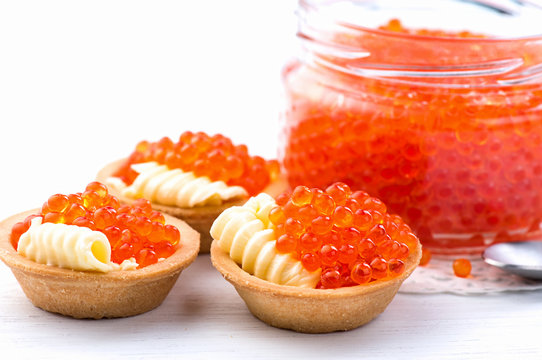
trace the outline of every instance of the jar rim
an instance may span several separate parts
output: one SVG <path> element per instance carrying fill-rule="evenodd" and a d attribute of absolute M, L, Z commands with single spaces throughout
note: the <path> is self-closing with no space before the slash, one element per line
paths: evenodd
<path fill-rule="evenodd" d="M 442 28 L 421 28 L 433 30 L 438 34 L 450 34 L 450 37 L 417 35 L 417 27 L 403 26 L 402 20 L 397 19 L 397 31 L 384 30 L 391 23 L 389 15 L 405 8 L 396 8 L 402 0 L 300 0 L 298 14 L 299 21 L 298 36 L 311 62 L 332 70 L 355 76 L 378 78 L 390 78 L 412 82 L 450 87 L 463 87 L 514 86 L 542 82 L 542 35 L 511 38 L 486 37 L 487 32 L 467 29 L 464 38 L 451 17 Z M 448 4 L 478 3 L 486 0 L 409 0 L 408 4 Z M 424 18 L 436 7 L 408 7 L 408 22 L 419 18 L 421 11 Z M 426 20 L 436 25 L 448 8 L 438 8 L 435 19 Z M 542 2 L 537 13 L 542 19 Z M 347 22 L 348 18 L 361 21 L 355 23 Z M 495 19 L 495 14 L 491 13 L 487 19 Z M 495 24 L 483 24 L 491 28 L 495 28 Z M 453 11 L 463 10 L 462 4 Z M 476 15 L 481 10 L 473 10 Z M 366 26 L 365 20 L 372 26 Z"/>
<path fill-rule="evenodd" d="M 503 36 L 493 35 L 485 37 L 460 37 L 444 36 L 424 35 L 391 31 L 372 27 L 338 19 L 330 19 L 331 22 L 346 29 L 355 30 L 374 34 L 389 37 L 401 38 L 413 40 L 430 41 L 440 41 L 462 43 L 495 43 L 504 42 L 542 40 L 542 29 L 539 33 L 519 36 Z M 344 2 L 354 2 L 356 3 L 371 2 L 375 0 L 299 0 L 299 9 L 306 11 L 319 11 L 323 10 L 322 6 L 330 6 L 330 4 Z M 526 10 L 535 9 L 542 17 L 542 1 L 536 0 L 518 0 L 514 2 L 526 7 Z M 506 8 L 498 7 L 498 1 L 493 1 L 469 0 L 464 2 L 477 4 L 487 8 L 500 9 L 498 11 L 507 12 Z M 433 0 L 436 4 L 436 0 Z"/>

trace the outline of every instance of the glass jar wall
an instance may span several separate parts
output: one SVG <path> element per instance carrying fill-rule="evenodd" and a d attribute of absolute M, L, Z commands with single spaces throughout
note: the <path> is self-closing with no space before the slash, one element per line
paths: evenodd
<path fill-rule="evenodd" d="M 509 1 L 494 1 L 491 6 L 479 1 L 423 0 L 327 1 L 300 1 L 298 38 L 302 41 L 303 55 L 285 67 L 283 75 L 286 98 L 282 136 L 281 159 L 290 184 L 324 187 L 335 181 L 343 181 L 355 189 L 362 189 L 386 202 L 389 209 L 403 217 L 427 246 L 440 253 L 476 252 L 493 242 L 528 238 L 539 235 L 542 216 L 542 39 L 535 18 L 542 18 L 542 9 Z M 466 17 L 477 21 L 472 24 L 464 23 Z M 503 30 L 511 27 L 513 35 Z"/>

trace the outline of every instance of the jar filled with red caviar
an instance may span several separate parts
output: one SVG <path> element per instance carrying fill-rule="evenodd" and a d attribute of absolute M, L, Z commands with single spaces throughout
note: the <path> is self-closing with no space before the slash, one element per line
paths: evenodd
<path fill-rule="evenodd" d="M 401 215 L 418 235 L 425 246 L 437 253 L 474 253 L 495 242 L 539 237 L 542 214 L 542 25 L 542 7 L 534 2 L 513 1 L 405 0 L 301 0 L 298 11 L 301 56 L 284 67 L 285 105 L 280 157 L 290 185 L 324 187 L 336 181 L 342 181 L 357 190 L 363 190 L 385 201 L 390 211 Z"/>

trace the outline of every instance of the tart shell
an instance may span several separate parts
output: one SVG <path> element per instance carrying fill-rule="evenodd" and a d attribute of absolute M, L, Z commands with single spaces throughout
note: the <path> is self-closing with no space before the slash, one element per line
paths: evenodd
<path fill-rule="evenodd" d="M 210 233 L 210 229 L 215 219 L 225 210 L 230 207 L 243 205 L 249 198 L 244 198 L 224 202 L 223 204 L 214 206 L 204 206 L 189 208 L 183 208 L 152 203 L 153 209 L 170 215 L 183 220 L 189 224 L 194 229 L 200 233 L 200 253 L 209 253 L 212 240 Z M 98 182 L 106 183 L 106 179 L 112 176 L 127 159 L 121 159 L 107 165 L 97 174 L 96 178 Z M 285 191 L 287 187 L 284 180 L 280 179 L 269 185 L 264 191 L 272 196 L 276 196 Z M 131 204 L 136 200 L 124 196 L 110 188 L 110 193 L 118 198 L 123 203 Z"/>
<path fill-rule="evenodd" d="M 161 304 L 175 283 L 182 270 L 192 263 L 197 256 L 199 248 L 199 234 L 182 221 L 173 217 L 165 215 L 166 223 L 176 226 L 181 234 L 180 246 L 173 255 L 155 264 L 140 269 L 103 273 L 84 271 L 78 271 L 37 263 L 18 254 L 10 242 L 11 227 L 18 221 L 22 221 L 29 215 L 38 213 L 40 208 L 15 215 L 0 222 L 0 258 L 9 266 L 29 300 L 36 306 L 47 311 L 77 318 L 112 318 L 132 316 L 152 310 Z"/>
<path fill-rule="evenodd" d="M 410 254 L 406 262 L 405 272 L 399 277 L 383 281 L 377 281 L 364 285 L 334 289 L 311 289 L 280 285 L 263 280 L 249 274 L 240 268 L 215 241 L 211 247 L 211 257 L 213 265 L 235 288 L 253 315 L 262 321 L 274 327 L 283 328 L 305 333 L 325 333 L 350 330 L 365 324 L 372 320 L 384 311 L 395 295 L 403 281 L 412 273 L 418 264 L 421 257 L 421 245 L 417 246 L 416 250 Z"/>

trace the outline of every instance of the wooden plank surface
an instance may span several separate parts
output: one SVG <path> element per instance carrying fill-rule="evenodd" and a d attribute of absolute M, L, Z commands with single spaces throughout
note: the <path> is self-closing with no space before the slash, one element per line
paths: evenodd
<path fill-rule="evenodd" d="M 339 354 L 341 358 L 373 358 L 386 359 L 409 358 L 538 358 L 542 352 L 542 343 L 539 336 L 542 313 L 542 291 L 484 296 L 428 295 L 398 294 L 385 312 L 372 322 L 361 328 L 347 332 L 317 335 L 300 334 L 267 326 L 251 315 L 233 288 L 211 265 L 208 255 L 202 255 L 183 273 L 165 302 L 158 308 L 148 313 L 130 318 L 107 320 L 77 320 L 45 312 L 32 306 L 25 297 L 8 268 L 4 266 L 0 267 L 0 349 L 21 358 L 31 358 L 34 354 L 44 359 L 82 357 L 165 358 L 188 354 L 202 358 L 237 358 L 244 355 L 256 359 L 268 359 L 280 357 L 329 358 Z"/>

